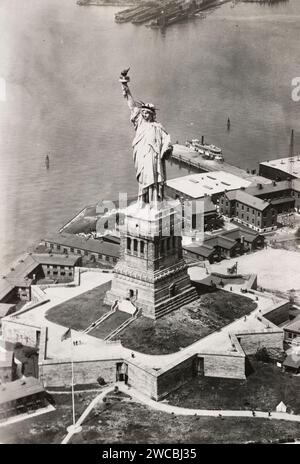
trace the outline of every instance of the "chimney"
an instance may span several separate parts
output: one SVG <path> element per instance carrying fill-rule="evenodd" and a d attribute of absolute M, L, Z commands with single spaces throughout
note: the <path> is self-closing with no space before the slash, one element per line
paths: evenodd
<path fill-rule="evenodd" d="M 276 182 L 277 181 L 273 180 L 273 186 L 276 186 Z"/>
<path fill-rule="evenodd" d="M 259 190 L 262 190 L 263 189 L 263 185 L 260 183 L 257 185 Z"/>
<path fill-rule="evenodd" d="M 201 138 L 201 144 L 204 145 L 204 135 L 202 135 Z"/>

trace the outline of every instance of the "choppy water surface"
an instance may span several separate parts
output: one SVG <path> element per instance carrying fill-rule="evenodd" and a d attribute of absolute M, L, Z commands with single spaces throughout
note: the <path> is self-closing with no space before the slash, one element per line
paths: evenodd
<path fill-rule="evenodd" d="M 300 74 L 300 66 L 298 56 L 300 8 L 300 0 L 292 0 L 272 8 L 255 4 L 225 5 L 203 20 L 198 19 L 171 27 L 163 34 L 145 27 L 114 23 L 113 15 L 117 8 L 107 7 L 79 7 L 74 0 L 2 0 L 0 6 L 0 74 L 7 82 L 7 102 L 0 102 L 0 244 L 0 264 L 7 264 L 11 259 L 49 231 L 55 230 L 82 207 L 104 197 L 112 200 L 119 191 L 134 193 L 136 188 L 130 145 L 133 134 L 126 105 L 122 98 L 118 78 L 120 70 L 131 64 L 132 91 L 136 97 L 153 102 L 159 107 L 159 119 L 171 133 L 172 139 L 182 141 L 205 134 L 207 140 L 223 148 L 226 160 L 242 167 L 255 168 L 258 161 L 287 155 L 291 127 L 299 132 L 299 104 L 291 100 L 291 80 Z M 169 169 L 169 176 L 178 175 L 178 168 L 173 165 Z M 50 157 L 50 169 L 46 171 L 44 161 L 47 153 Z M 227 133 L 226 122 L 229 115 L 232 123 L 231 132 Z"/>

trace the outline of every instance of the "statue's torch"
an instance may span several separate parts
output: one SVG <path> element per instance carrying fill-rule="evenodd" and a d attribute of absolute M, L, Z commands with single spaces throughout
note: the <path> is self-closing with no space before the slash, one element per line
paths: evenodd
<path fill-rule="evenodd" d="M 123 94 L 125 98 L 127 97 L 129 89 L 128 86 L 128 82 L 130 81 L 130 77 L 127 75 L 129 71 L 130 68 L 127 69 L 122 71 L 120 76 L 119 81 L 121 82 L 122 86 Z"/>

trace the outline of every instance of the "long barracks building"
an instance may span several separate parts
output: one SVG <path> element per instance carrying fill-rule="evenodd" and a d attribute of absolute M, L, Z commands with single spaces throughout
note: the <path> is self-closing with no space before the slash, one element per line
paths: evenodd
<path fill-rule="evenodd" d="M 119 251 L 120 245 L 112 241 L 108 241 L 103 239 L 97 239 L 87 238 L 72 234 L 67 233 L 57 233 L 47 237 L 42 240 L 43 244 L 54 252 L 76 254 L 84 257 L 84 256 L 93 261 L 108 263 L 115 265 L 119 258 Z"/>

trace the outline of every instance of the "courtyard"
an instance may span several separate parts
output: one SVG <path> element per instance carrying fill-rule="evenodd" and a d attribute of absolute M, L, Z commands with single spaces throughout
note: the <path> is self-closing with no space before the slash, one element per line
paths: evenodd
<path fill-rule="evenodd" d="M 232 417 L 204 417 L 192 415 L 182 416 L 154 410 L 147 406 L 130 400 L 124 396 L 124 401 L 111 401 L 103 405 L 97 404 L 82 424 L 82 431 L 72 437 L 69 443 L 74 444 L 86 443 L 95 444 L 120 443 L 188 443 L 192 444 L 201 443 L 245 443 L 255 441 L 265 443 L 272 441 L 289 441 L 300 437 L 300 423 L 278 420 L 270 420 L 266 418 Z M 66 435 L 66 428 L 70 425 L 72 418 L 71 394 L 52 394 L 57 410 L 0 428 L 0 442 L 7 444 L 60 444 Z M 97 392 L 75 393 L 76 419 L 81 414 L 96 396 Z"/>
<path fill-rule="evenodd" d="M 257 441 L 265 443 L 275 440 L 300 437 L 300 424 L 280 421 L 271 422 L 267 419 L 255 419 L 238 417 L 221 419 L 210 417 L 188 416 L 178 416 L 152 410 L 144 405 L 133 403 L 116 403 L 103 411 L 99 415 L 95 414 L 84 425 L 81 433 L 72 437 L 70 444 L 90 443 L 97 444 L 104 443 L 183 443 L 191 444 L 210 443 L 246 443 L 250 441 Z"/>
<path fill-rule="evenodd" d="M 299 396 L 300 386 L 300 377 L 283 372 L 276 364 L 266 363 L 257 360 L 252 355 L 250 362 L 252 371 L 246 380 L 228 379 L 208 377 L 196 377 L 177 390 L 169 394 L 167 398 L 169 404 L 182 407 L 193 408 L 249 410 L 274 411 L 277 405 L 282 401 L 296 414 L 300 414 L 300 400 Z"/>
<path fill-rule="evenodd" d="M 129 349 L 143 353 L 155 355 L 173 353 L 190 345 L 200 339 L 253 311 L 256 307 L 256 303 L 249 298 L 220 290 L 203 295 L 197 300 L 155 321 L 145 317 L 140 317 L 133 322 L 122 332 L 116 337 L 121 339 L 122 345 Z"/>
<path fill-rule="evenodd" d="M 109 282 L 105 283 L 90 290 L 49 309 L 46 314 L 46 319 L 54 323 L 77 330 L 83 330 L 104 314 L 110 310 L 109 306 L 104 304 L 103 300 L 108 289 L 110 289 L 111 283 Z"/>
<path fill-rule="evenodd" d="M 258 285 L 266 290 L 275 291 L 286 292 L 294 288 L 300 296 L 300 254 L 289 250 L 268 248 L 260 251 L 228 260 L 211 266 L 211 271 L 227 273 L 227 268 L 238 262 L 238 273 L 247 274 L 254 273 L 258 275 Z"/>

